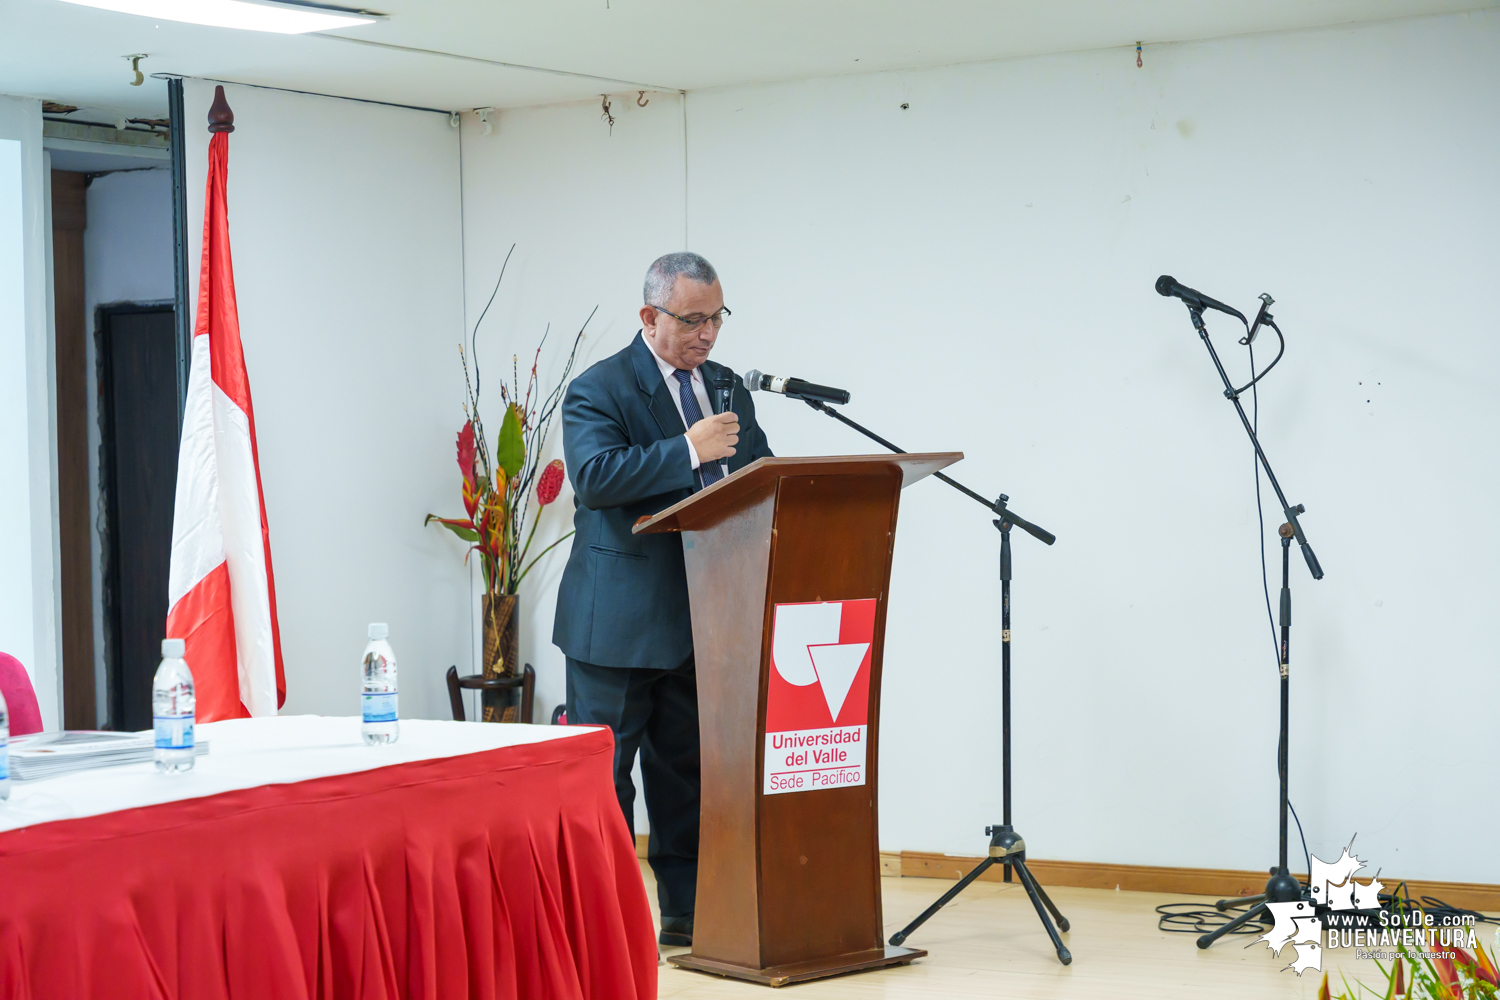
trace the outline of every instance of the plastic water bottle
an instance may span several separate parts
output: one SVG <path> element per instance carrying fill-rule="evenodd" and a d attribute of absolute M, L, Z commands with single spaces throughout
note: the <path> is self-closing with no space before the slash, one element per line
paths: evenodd
<path fill-rule="evenodd" d="M 195 762 L 195 745 L 194 736 L 196 704 L 194 682 L 189 666 L 183 658 L 185 647 L 184 640 L 168 638 L 161 643 L 163 659 L 154 677 L 152 693 L 155 739 L 155 762 L 158 772 L 178 773 L 192 770 Z"/>
<path fill-rule="evenodd" d="M 11 784 L 9 775 L 8 744 L 9 729 L 8 724 L 8 708 L 2 692 L 0 694 L 0 801 L 8 799 Z"/>
<path fill-rule="evenodd" d="M 371 623 L 368 628 L 368 642 L 363 655 L 362 734 L 365 745 L 393 744 L 399 737 L 397 665 L 396 656 L 387 640 L 388 626 L 384 623 Z"/>

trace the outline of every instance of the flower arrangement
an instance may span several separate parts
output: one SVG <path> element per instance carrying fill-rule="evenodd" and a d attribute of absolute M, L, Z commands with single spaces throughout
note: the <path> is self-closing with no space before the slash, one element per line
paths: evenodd
<path fill-rule="evenodd" d="M 1396 945 L 1396 957 L 1389 968 L 1377 960 L 1376 964 L 1386 981 L 1383 985 L 1373 988 L 1357 981 L 1353 986 L 1345 979 L 1342 992 L 1334 993 L 1330 990 L 1329 977 L 1326 972 L 1318 993 L 1318 1000 L 1361 1000 L 1365 997 L 1393 1000 L 1493 1000 L 1500 995 L 1500 969 L 1481 943 L 1474 941 L 1475 949 L 1473 953 L 1461 946 L 1437 944 L 1415 951 L 1403 943 Z M 1395 906 L 1410 911 L 1412 907 L 1408 898 L 1402 908 L 1399 897 Z M 1496 932 L 1496 942 L 1500 945 L 1500 931 Z"/>
<path fill-rule="evenodd" d="M 566 476 L 562 459 L 541 463 L 553 418 L 561 403 L 583 334 L 598 308 L 591 312 L 574 338 L 557 381 L 545 394 L 539 384 L 538 365 L 550 325 L 537 346 L 524 391 L 519 379 L 517 356 L 512 357 L 512 383 L 499 386 L 504 414 L 492 448 L 480 414 L 481 381 L 476 336 L 506 272 L 503 264 L 499 278 L 466 346 L 460 345 L 466 392 L 463 409 L 466 419 L 457 436 L 457 459 L 461 474 L 461 495 L 466 517 L 449 518 L 428 514 L 423 524 L 438 523 L 469 544 L 464 560 L 477 554 L 484 580 L 482 665 L 485 678 L 513 678 L 519 675 L 519 586 L 542 557 L 575 533 L 569 531 L 527 560 L 543 509 L 558 499 Z M 483 721 L 513 721 L 519 713 L 511 691 L 484 691 Z M 535 517 L 530 513 L 535 496 Z"/>
<path fill-rule="evenodd" d="M 1319 1000 L 1358 1000 L 1364 995 L 1385 1000 L 1494 1000 L 1500 985 L 1500 975 L 1493 960 L 1476 941 L 1476 954 L 1470 954 L 1465 948 L 1441 945 L 1429 956 L 1417 954 L 1403 944 L 1397 947 L 1397 956 L 1389 969 L 1376 961 L 1386 982 L 1383 988 L 1372 988 L 1357 982 L 1353 988 L 1344 980 L 1344 991 L 1336 994 L 1330 991 L 1328 974 L 1325 973 L 1318 995 Z M 1410 980 L 1406 975 L 1405 964 L 1409 964 L 1411 971 Z"/>
<path fill-rule="evenodd" d="M 467 517 L 447 518 L 429 514 L 424 523 L 438 523 L 471 545 L 469 553 L 478 553 L 487 597 L 515 595 L 522 580 L 541 557 L 572 535 L 571 531 L 551 543 L 528 562 L 527 557 L 543 509 L 558 498 L 565 478 L 564 462 L 557 458 L 539 468 L 551 424 L 561 400 L 582 338 L 593 311 L 576 334 L 557 382 L 544 396 L 539 388 L 538 363 L 547 338 L 546 331 L 536 350 L 523 394 L 514 355 L 512 384 L 500 386 L 504 415 L 492 450 L 486 437 L 480 413 L 481 378 L 477 353 L 477 332 L 488 310 L 488 303 L 476 324 L 467 352 L 460 346 L 466 386 L 465 422 L 457 434 L 457 460 L 462 476 L 462 500 Z M 533 486 L 538 510 L 527 531 Z"/>

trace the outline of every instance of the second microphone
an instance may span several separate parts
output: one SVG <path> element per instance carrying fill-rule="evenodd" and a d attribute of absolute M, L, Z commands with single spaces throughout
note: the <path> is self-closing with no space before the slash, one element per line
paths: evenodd
<path fill-rule="evenodd" d="M 751 391 L 769 391 L 795 398 L 844 405 L 850 401 L 850 393 L 846 390 L 811 383 L 795 377 L 780 377 L 764 374 L 758 370 L 752 370 L 745 373 L 744 380 L 747 389 Z"/>

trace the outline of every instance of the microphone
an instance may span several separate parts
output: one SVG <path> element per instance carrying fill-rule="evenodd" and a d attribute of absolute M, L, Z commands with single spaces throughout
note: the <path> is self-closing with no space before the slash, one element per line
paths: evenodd
<path fill-rule="evenodd" d="M 711 383 L 714 394 L 713 401 L 717 404 L 716 409 L 719 414 L 729 412 L 733 389 L 733 372 L 726 367 L 719 367 L 712 377 Z"/>
<path fill-rule="evenodd" d="M 846 390 L 810 383 L 794 377 L 778 377 L 764 374 L 757 370 L 751 370 L 745 374 L 744 379 L 748 391 L 757 391 L 764 390 L 783 394 L 793 398 L 843 405 L 850 401 L 850 393 Z"/>
<path fill-rule="evenodd" d="M 1253 343 L 1261 326 L 1268 321 L 1273 319 L 1268 310 L 1274 301 L 1268 293 L 1262 293 L 1259 297 L 1262 301 L 1255 318 L 1248 331 L 1247 336 L 1239 342 L 1243 345 L 1249 345 Z"/>
<path fill-rule="evenodd" d="M 1241 312 L 1192 288 L 1179 284 L 1173 276 L 1163 275 L 1156 280 L 1155 289 L 1163 297 L 1179 297 L 1190 307 L 1200 311 L 1206 308 L 1217 310 L 1236 317 L 1248 326 L 1248 322 Z"/>

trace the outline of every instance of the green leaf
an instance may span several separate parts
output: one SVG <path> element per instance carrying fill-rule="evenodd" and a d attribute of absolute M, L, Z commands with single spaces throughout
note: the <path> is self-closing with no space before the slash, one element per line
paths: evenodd
<path fill-rule="evenodd" d="M 423 524 L 436 522 L 447 528 L 460 538 L 469 542 L 479 542 L 479 536 L 471 521 L 456 519 L 448 519 L 429 514 Z"/>
<path fill-rule="evenodd" d="M 504 472 L 507 483 L 522 471 L 525 458 L 525 447 L 522 427 L 515 404 L 507 408 L 498 437 L 496 452 L 496 462 Z"/>

